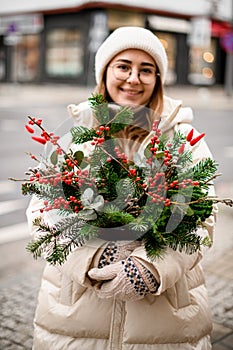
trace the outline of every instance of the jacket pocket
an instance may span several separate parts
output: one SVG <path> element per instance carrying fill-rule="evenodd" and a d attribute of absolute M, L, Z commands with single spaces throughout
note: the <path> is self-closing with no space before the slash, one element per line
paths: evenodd
<path fill-rule="evenodd" d="M 72 305 L 80 298 L 87 288 L 74 281 L 71 280 L 67 275 L 63 274 L 62 277 L 61 281 L 60 298 L 60 303 L 64 305 Z"/>
<path fill-rule="evenodd" d="M 185 275 L 179 279 L 175 284 L 174 286 L 168 289 L 167 290 L 166 292 L 167 298 L 170 303 L 175 309 L 179 309 L 187 306 L 190 305 L 191 302 L 189 293 L 187 280 Z"/>

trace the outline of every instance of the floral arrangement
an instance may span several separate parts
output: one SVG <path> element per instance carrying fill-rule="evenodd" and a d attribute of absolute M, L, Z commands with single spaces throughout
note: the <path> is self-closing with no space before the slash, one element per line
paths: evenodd
<path fill-rule="evenodd" d="M 30 117 L 26 126 L 28 132 L 34 134 L 36 127 L 40 130 L 40 136 L 32 136 L 33 140 L 43 144 L 51 144 L 54 148 L 48 158 L 38 159 L 35 155 L 29 154 L 39 165 L 25 173 L 30 176 L 22 184 L 22 195 L 34 195 L 41 199 L 41 207 L 34 222 L 38 232 L 37 237 L 26 246 L 35 258 L 44 255 L 50 264 L 62 264 L 73 249 L 88 242 L 91 238 L 98 237 L 110 240 L 118 239 L 137 239 L 143 241 L 148 256 L 152 259 L 161 254 L 167 246 L 191 253 L 203 246 L 212 244 L 207 238 L 203 239 L 197 234 L 197 230 L 211 214 L 214 203 L 221 202 L 232 206 L 232 200 L 221 200 L 215 197 L 210 197 L 208 193 L 216 175 L 217 165 L 215 160 L 208 158 L 193 166 L 191 149 L 205 134 L 193 138 L 193 130 L 186 136 L 177 131 L 171 141 L 162 134 L 157 121 L 153 125 L 153 136 L 142 154 L 136 153 L 133 162 L 120 150 L 116 134 L 127 125 L 133 123 L 133 113 L 130 108 L 122 106 L 112 116 L 108 104 L 101 95 L 93 95 L 89 100 L 93 112 L 98 123 L 98 127 L 88 128 L 81 126 L 74 126 L 70 131 L 72 147 L 65 151 L 59 143 L 60 138 L 52 133 L 47 132 L 42 125 L 42 120 Z M 41 213 L 55 212 L 59 214 L 59 219 L 53 226 L 46 223 Z M 88 146 L 91 150 L 87 156 L 80 146 Z"/>

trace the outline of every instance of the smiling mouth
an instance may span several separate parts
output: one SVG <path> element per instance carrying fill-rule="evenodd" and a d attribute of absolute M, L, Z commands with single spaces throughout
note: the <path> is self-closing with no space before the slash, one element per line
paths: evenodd
<path fill-rule="evenodd" d="M 131 90 L 120 88 L 120 90 L 126 94 L 134 96 L 137 95 L 141 94 L 141 91 L 137 90 Z"/>

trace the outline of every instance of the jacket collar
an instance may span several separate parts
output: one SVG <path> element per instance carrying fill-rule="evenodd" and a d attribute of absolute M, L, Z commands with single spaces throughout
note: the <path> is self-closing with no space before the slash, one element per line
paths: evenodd
<path fill-rule="evenodd" d="M 191 123 L 193 120 L 193 114 L 191 108 L 187 107 L 182 107 L 182 101 L 180 100 L 176 100 L 166 96 L 164 96 L 164 106 L 163 111 L 161 115 L 161 120 L 159 126 L 162 132 L 166 132 L 171 129 L 177 124 L 182 123 Z"/>

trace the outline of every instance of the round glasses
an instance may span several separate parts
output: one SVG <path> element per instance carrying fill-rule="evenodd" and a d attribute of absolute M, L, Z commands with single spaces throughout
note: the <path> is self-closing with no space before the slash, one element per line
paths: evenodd
<path fill-rule="evenodd" d="M 129 64 L 116 63 L 116 64 L 109 66 L 108 67 L 112 69 L 114 76 L 117 80 L 126 81 L 131 76 L 132 72 L 132 68 Z M 155 82 L 155 78 L 156 76 L 160 76 L 160 73 L 156 73 L 156 70 L 152 67 L 142 67 L 142 68 L 138 70 L 138 77 L 143 84 L 151 84 Z"/>

